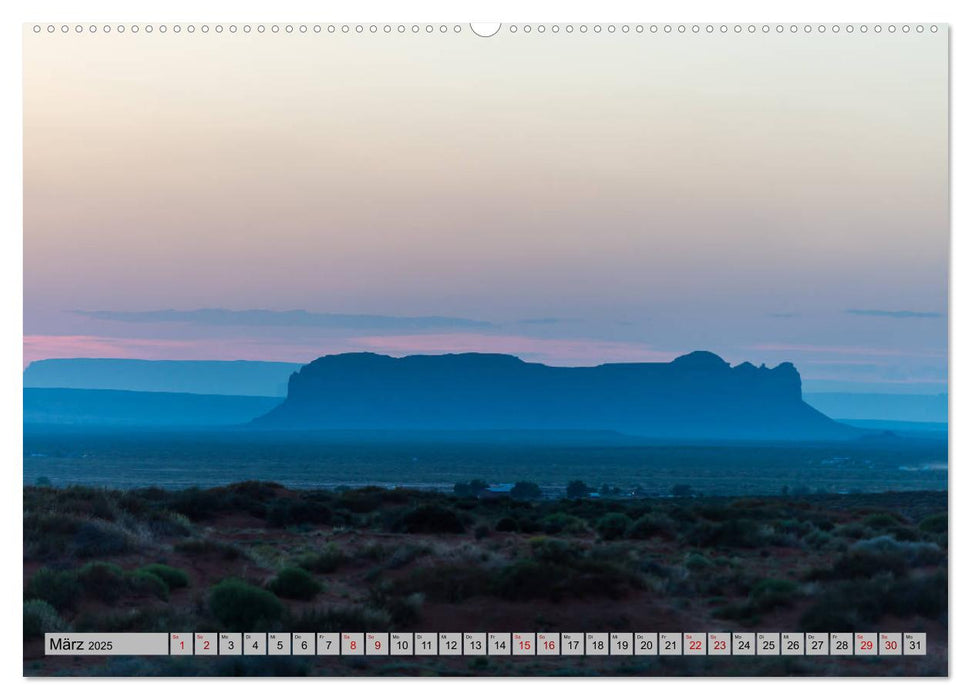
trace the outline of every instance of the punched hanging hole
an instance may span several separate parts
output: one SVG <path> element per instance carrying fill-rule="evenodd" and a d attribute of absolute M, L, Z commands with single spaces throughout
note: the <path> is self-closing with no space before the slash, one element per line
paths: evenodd
<path fill-rule="evenodd" d="M 477 36 L 484 38 L 488 38 L 497 34 L 501 27 L 501 23 L 489 23 L 475 22 L 470 24 L 471 31 Z"/>

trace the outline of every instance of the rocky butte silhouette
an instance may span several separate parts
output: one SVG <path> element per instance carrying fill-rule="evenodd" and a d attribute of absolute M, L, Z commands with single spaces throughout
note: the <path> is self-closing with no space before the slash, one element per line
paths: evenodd
<path fill-rule="evenodd" d="M 265 429 L 416 430 L 608 430 L 658 439 L 683 440 L 836 440 L 857 438 L 862 432 L 835 422 L 801 400 L 801 376 L 790 362 L 771 368 L 744 363 L 733 367 L 712 352 L 696 351 L 666 363 L 623 363 L 584 367 L 556 367 L 527 362 L 511 355 L 474 353 L 393 357 L 370 353 L 348 353 L 320 357 L 290 376 L 286 401 L 254 421 L 252 426 Z"/>

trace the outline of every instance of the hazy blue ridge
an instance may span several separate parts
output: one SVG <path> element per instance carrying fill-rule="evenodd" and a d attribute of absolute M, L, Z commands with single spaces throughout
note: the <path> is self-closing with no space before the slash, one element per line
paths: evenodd
<path fill-rule="evenodd" d="M 164 361 L 129 359 L 49 359 L 32 362 L 24 371 L 24 388 L 112 389 L 127 391 L 236 395 L 243 396 L 285 396 L 288 377 L 302 366 L 296 363 L 247 361 L 194 361 L 186 360 Z"/>
<path fill-rule="evenodd" d="M 23 390 L 24 425 L 96 427 L 217 427 L 243 424 L 270 410 L 282 400 L 278 397 L 211 395 L 176 393 L 78 389 L 41 389 L 29 388 Z"/>
<path fill-rule="evenodd" d="M 396 358 L 370 353 L 351 353 L 321 357 L 290 377 L 287 400 L 253 423 L 263 429 L 394 430 L 604 430 L 669 439 L 804 440 L 853 439 L 863 432 L 834 421 L 802 401 L 800 375 L 788 362 L 771 369 L 744 363 L 733 367 L 712 352 L 695 352 L 666 363 L 624 363 L 585 367 L 556 367 L 526 362 L 509 355 L 473 353 Z"/>

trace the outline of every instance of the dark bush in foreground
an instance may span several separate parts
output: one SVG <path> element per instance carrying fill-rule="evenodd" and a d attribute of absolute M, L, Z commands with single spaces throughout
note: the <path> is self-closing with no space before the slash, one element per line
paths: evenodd
<path fill-rule="evenodd" d="M 118 565 L 102 562 L 89 562 L 78 571 L 77 577 L 82 587 L 84 594 L 109 604 L 116 602 L 129 591 L 129 584 L 124 572 Z"/>
<path fill-rule="evenodd" d="M 318 552 L 304 556 L 298 562 L 300 567 L 309 571 L 323 574 L 336 572 L 341 565 L 347 561 L 347 557 L 342 550 L 332 543 L 324 549 Z"/>
<path fill-rule="evenodd" d="M 648 513 L 633 521 L 630 526 L 626 534 L 627 537 L 633 539 L 650 539 L 654 537 L 671 537 L 674 531 L 674 524 L 666 517 L 659 515 Z"/>
<path fill-rule="evenodd" d="M 283 527 L 294 525 L 326 525 L 331 523 L 333 519 L 333 512 L 324 505 L 297 499 L 279 499 L 270 503 L 267 509 L 266 520 L 270 526 Z"/>
<path fill-rule="evenodd" d="M 135 594 L 152 596 L 164 600 L 168 600 L 169 588 L 165 581 L 155 574 L 143 570 L 139 570 L 131 573 L 128 577 L 128 582 L 130 590 Z"/>
<path fill-rule="evenodd" d="M 420 566 L 415 568 L 404 577 L 398 580 L 397 584 L 402 594 L 423 593 L 430 599 L 439 602 L 458 603 L 471 597 L 489 592 L 489 572 L 482 567 L 472 563 L 458 563 L 454 564 L 441 564 L 424 567 Z"/>
<path fill-rule="evenodd" d="M 804 614 L 800 621 L 800 628 L 805 631 L 864 631 L 872 627 L 888 614 L 905 619 L 915 615 L 935 620 L 947 615 L 947 571 L 941 570 L 932 575 L 897 579 L 885 574 L 872 579 L 840 582 L 827 588 Z"/>
<path fill-rule="evenodd" d="M 69 627 L 62 619 L 52 605 L 43 600 L 34 599 L 23 602 L 23 640 L 28 640 L 42 637 L 44 633 L 61 632 L 67 631 Z"/>
<path fill-rule="evenodd" d="M 270 583 L 268 587 L 270 591 L 283 598 L 299 600 L 312 600 L 322 589 L 321 584 L 313 578 L 311 574 L 302 568 L 293 566 L 282 569 Z"/>
<path fill-rule="evenodd" d="M 456 534 L 464 532 L 465 528 L 457 514 L 448 508 L 435 504 L 424 504 L 406 512 L 397 522 L 394 529 L 401 532 L 410 533 L 445 534 Z"/>
<path fill-rule="evenodd" d="M 128 553 L 137 549 L 131 536 L 116 525 L 106 522 L 88 521 L 81 524 L 75 533 L 74 542 L 75 553 L 80 557 L 102 557 Z"/>
<path fill-rule="evenodd" d="M 163 564 L 159 563 L 155 563 L 140 568 L 139 571 L 154 575 L 160 579 L 171 589 L 183 588 L 189 586 L 189 577 L 187 573 L 181 569 Z"/>
<path fill-rule="evenodd" d="M 923 532 L 933 534 L 946 534 L 948 529 L 948 517 L 947 513 L 939 513 L 926 518 L 919 523 L 919 529 Z"/>
<path fill-rule="evenodd" d="M 271 592 L 237 579 L 227 579 L 212 587 L 209 598 L 209 606 L 212 613 L 223 626 L 232 631 L 251 631 L 273 626 L 283 615 L 284 607 L 277 597 Z"/>
<path fill-rule="evenodd" d="M 599 535 L 605 540 L 613 540 L 622 538 L 626 534 L 632 523 L 631 518 L 625 514 L 621 513 L 609 513 L 598 520 L 595 527 Z"/>
<path fill-rule="evenodd" d="M 60 612 L 74 609 L 79 601 L 83 590 L 76 572 L 72 570 L 63 571 L 46 568 L 41 568 L 34 575 L 26 587 L 25 596 L 30 599 L 39 599 L 47 602 Z"/>

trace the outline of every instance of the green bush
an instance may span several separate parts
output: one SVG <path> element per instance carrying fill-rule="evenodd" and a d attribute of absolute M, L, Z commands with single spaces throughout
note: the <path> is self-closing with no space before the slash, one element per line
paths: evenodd
<path fill-rule="evenodd" d="M 43 600 L 53 606 L 58 612 L 74 610 L 84 591 L 78 579 L 77 572 L 73 570 L 55 570 L 44 567 L 38 570 L 31 579 L 26 588 L 26 598 Z"/>
<path fill-rule="evenodd" d="M 548 534 L 584 534 L 588 529 L 586 521 L 576 516 L 560 512 L 554 512 L 540 519 L 539 523 L 543 531 Z"/>
<path fill-rule="evenodd" d="M 557 564 L 564 564 L 574 561 L 581 553 L 574 544 L 563 540 L 541 536 L 532 538 L 529 542 L 533 558 L 539 561 Z"/>
<path fill-rule="evenodd" d="M 169 588 L 165 581 L 158 576 L 143 570 L 138 570 L 127 575 L 128 585 L 131 592 L 137 595 L 146 595 L 155 597 L 161 600 L 168 600 Z"/>
<path fill-rule="evenodd" d="M 582 481 L 578 480 L 575 480 L 568 483 L 566 490 L 566 494 L 567 498 L 574 499 L 584 498 L 588 497 L 592 490 L 591 488 Z"/>
<path fill-rule="evenodd" d="M 497 532 L 515 532 L 519 530 L 519 524 L 517 520 L 510 516 L 503 516 L 496 524 L 495 528 Z"/>
<path fill-rule="evenodd" d="M 626 534 L 627 537 L 633 539 L 650 539 L 656 537 L 666 538 L 671 537 L 675 529 L 672 521 L 665 516 L 648 513 L 638 518 L 632 522 Z"/>
<path fill-rule="evenodd" d="M 321 585 L 307 570 L 291 565 L 280 570 L 277 575 L 270 583 L 268 587 L 270 591 L 283 598 L 299 600 L 312 600 L 322 589 Z"/>
<path fill-rule="evenodd" d="M 438 602 L 459 603 L 471 597 L 487 593 L 489 589 L 489 572 L 481 566 L 472 562 L 464 563 L 446 563 L 429 566 L 419 566 L 414 568 L 396 582 L 402 594 L 423 593 L 431 600 Z"/>
<path fill-rule="evenodd" d="M 266 511 L 266 520 L 269 525 L 277 527 L 284 527 L 292 525 L 326 525 L 331 523 L 333 519 L 333 513 L 327 506 L 298 499 L 277 499 L 270 503 Z"/>
<path fill-rule="evenodd" d="M 946 534 L 948 530 L 948 515 L 946 512 L 936 514 L 923 519 L 919 524 L 920 531 L 931 534 Z"/>
<path fill-rule="evenodd" d="M 751 589 L 749 596 L 750 603 L 757 612 L 767 612 L 782 607 L 788 607 L 793 603 L 797 593 L 798 587 L 796 583 L 786 580 L 768 578 L 760 581 Z"/>
<path fill-rule="evenodd" d="M 109 604 L 116 602 L 128 592 L 129 586 L 124 572 L 118 565 L 96 561 L 85 564 L 77 573 L 77 578 L 81 585 L 83 594 Z"/>
<path fill-rule="evenodd" d="M 23 602 L 23 637 L 25 641 L 42 637 L 46 633 L 52 633 L 68 631 L 69 627 L 50 604 L 44 600 L 34 599 Z"/>
<path fill-rule="evenodd" d="M 130 534 L 115 524 L 101 521 L 84 521 L 78 528 L 74 537 L 74 547 L 77 557 L 102 557 L 124 554 L 137 550 L 136 544 Z"/>
<path fill-rule="evenodd" d="M 605 540 L 613 540 L 622 538 L 631 527 L 632 521 L 630 517 L 625 514 L 616 512 L 606 514 L 596 522 L 595 528 L 599 535 Z"/>
<path fill-rule="evenodd" d="M 684 566 L 691 571 L 700 571 L 712 568 L 713 564 L 711 560 L 700 553 L 692 552 L 685 557 Z"/>
<path fill-rule="evenodd" d="M 516 483 L 510 491 L 510 497 L 521 500 L 534 500 L 542 498 L 542 492 L 539 486 L 532 482 L 522 481 Z"/>
<path fill-rule="evenodd" d="M 325 549 L 303 557 L 299 560 L 298 564 L 300 567 L 312 572 L 321 574 L 332 573 L 336 571 L 347 561 L 347 557 L 341 549 L 336 545 L 331 542 Z"/>
<path fill-rule="evenodd" d="M 139 571 L 154 575 L 163 581 L 169 589 L 174 589 L 188 587 L 190 580 L 188 574 L 182 569 L 159 563 L 155 563 L 140 568 Z"/>
<path fill-rule="evenodd" d="M 394 527 L 396 531 L 408 533 L 421 533 L 436 534 L 463 533 L 465 528 L 459 517 L 453 510 L 437 504 L 423 504 L 404 513 L 398 520 Z"/>
<path fill-rule="evenodd" d="M 226 628 L 233 631 L 250 631 L 268 628 L 280 620 L 284 612 L 284 606 L 277 597 L 271 592 L 237 579 L 227 579 L 212 587 L 209 597 L 209 608 L 216 619 Z"/>
<path fill-rule="evenodd" d="M 738 518 L 715 523 L 704 521 L 695 524 L 685 535 L 684 539 L 687 544 L 703 547 L 743 548 L 753 548 L 764 547 L 772 544 L 772 540 L 765 528 L 757 521 L 747 518 Z"/>

